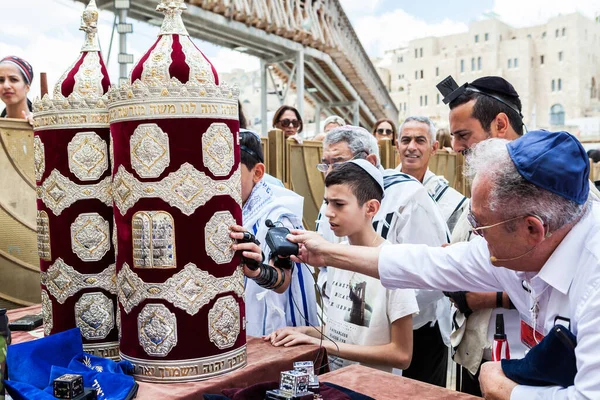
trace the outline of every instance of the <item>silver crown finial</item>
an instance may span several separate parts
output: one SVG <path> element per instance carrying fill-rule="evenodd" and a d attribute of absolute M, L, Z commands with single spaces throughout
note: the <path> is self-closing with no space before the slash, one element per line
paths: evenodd
<path fill-rule="evenodd" d="M 97 38 L 97 27 L 99 12 L 95 0 L 90 0 L 87 6 L 82 15 L 80 29 L 86 33 L 84 43 L 81 50 L 83 52 L 100 51 L 99 44 Z"/>
<path fill-rule="evenodd" d="M 156 9 L 157 11 L 162 12 L 165 16 L 160 30 L 159 35 L 176 34 L 189 36 L 182 19 L 181 16 L 183 10 L 188 9 L 183 0 L 161 0 Z"/>

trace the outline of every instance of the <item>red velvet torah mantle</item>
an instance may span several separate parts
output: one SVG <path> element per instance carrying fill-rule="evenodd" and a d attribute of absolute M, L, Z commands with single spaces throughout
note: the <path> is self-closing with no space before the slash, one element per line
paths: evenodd
<path fill-rule="evenodd" d="M 93 4 L 85 9 L 82 28 L 86 33 L 86 39 L 79 58 L 64 74 L 56 85 L 53 98 L 47 95 L 34 103 L 34 153 L 37 188 L 37 209 L 38 252 L 40 257 L 42 308 L 46 336 L 79 326 L 82 335 L 84 350 L 95 355 L 118 359 L 118 332 L 116 320 L 117 302 L 115 256 L 111 238 L 114 225 L 112 205 L 109 141 L 110 137 L 106 92 L 110 83 L 95 37 L 95 25 L 97 10 Z"/>
<path fill-rule="evenodd" d="M 134 364 L 136 379 L 158 382 L 178 382 L 206 379 L 232 371 L 246 364 L 244 281 L 239 258 L 231 249 L 232 241 L 229 237 L 229 225 L 241 223 L 241 196 L 238 110 L 237 106 L 238 90 L 219 83 L 216 71 L 187 35 L 180 16 L 179 2 L 171 2 L 162 9 L 167 15 L 157 41 L 132 70 L 132 82 L 109 91 L 109 116 L 114 155 L 113 189 L 117 244 L 116 264 L 120 322 L 120 356 Z"/>

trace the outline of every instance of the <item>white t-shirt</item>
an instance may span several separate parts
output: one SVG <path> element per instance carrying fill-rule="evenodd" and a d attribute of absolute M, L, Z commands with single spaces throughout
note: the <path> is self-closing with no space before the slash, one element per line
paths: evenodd
<path fill-rule="evenodd" d="M 391 342 L 391 324 L 401 318 L 419 311 L 414 291 L 410 289 L 399 289 L 393 290 L 385 289 L 379 280 L 362 274 L 329 267 L 327 276 L 328 282 L 327 289 L 329 296 L 329 302 L 327 306 L 327 319 L 325 331 L 326 336 L 336 342 L 367 346 L 385 345 Z M 358 363 L 330 355 L 329 359 L 331 371 Z M 392 367 L 377 365 L 366 365 L 387 372 L 392 372 Z M 383 245 L 390 244 L 387 240 Z"/>

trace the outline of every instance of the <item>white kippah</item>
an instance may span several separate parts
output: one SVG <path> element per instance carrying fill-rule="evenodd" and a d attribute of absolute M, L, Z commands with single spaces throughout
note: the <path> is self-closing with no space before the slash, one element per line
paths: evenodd
<path fill-rule="evenodd" d="M 367 160 L 363 159 L 355 159 L 348 162 L 353 163 L 360 167 L 369 174 L 372 178 L 381 188 L 383 193 L 385 192 L 383 176 L 380 170 Z"/>

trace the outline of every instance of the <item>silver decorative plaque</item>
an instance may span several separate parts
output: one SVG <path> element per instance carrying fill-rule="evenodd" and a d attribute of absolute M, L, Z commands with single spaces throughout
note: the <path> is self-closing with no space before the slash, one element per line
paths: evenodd
<path fill-rule="evenodd" d="M 97 340 L 106 338 L 110 332 L 114 327 L 114 308 L 112 300 L 102 293 L 98 292 L 92 293 L 84 293 L 75 305 L 75 314 L 76 324 L 80 329 L 82 336 L 89 340 Z"/>
<path fill-rule="evenodd" d="M 226 349 L 234 345 L 240 332 L 240 310 L 237 302 L 230 294 L 217 300 L 209 312 L 209 339 L 220 349 Z"/>
<path fill-rule="evenodd" d="M 140 344 L 148 355 L 163 357 L 167 355 L 177 343 L 177 324 L 175 314 L 170 312 L 163 304 L 146 304 L 138 316 L 138 336 Z"/>
<path fill-rule="evenodd" d="M 148 124 L 142 124 L 137 127 L 130 139 L 131 161 L 132 166 L 139 176 L 143 178 L 157 178 L 165 169 L 169 165 L 170 159 L 170 152 L 168 136 L 157 124 L 150 123 Z"/>
<path fill-rule="evenodd" d="M 99 179 L 108 168 L 108 151 L 106 142 L 100 136 L 94 132 L 78 132 L 68 145 L 68 152 L 69 170 L 82 181 L 90 181 Z"/>
<path fill-rule="evenodd" d="M 233 136 L 228 126 L 224 123 L 212 123 L 206 132 L 202 136 L 202 152 L 204 165 L 216 176 L 225 176 L 229 174 L 234 164 L 234 151 Z"/>
<path fill-rule="evenodd" d="M 214 214 L 205 226 L 205 248 L 208 255 L 218 264 L 230 263 L 235 253 L 232 249 L 234 242 L 229 235 L 229 227 L 237 223 L 229 211 L 219 211 Z"/>
<path fill-rule="evenodd" d="M 109 222 L 97 213 L 85 213 L 79 215 L 72 224 L 70 229 L 72 250 L 82 261 L 100 261 L 109 250 L 111 242 L 110 237 L 110 229 Z"/>

